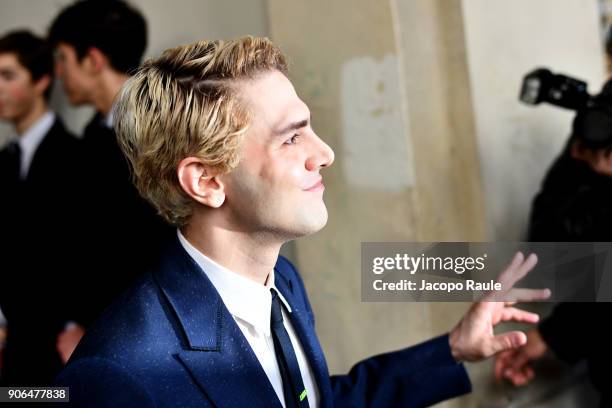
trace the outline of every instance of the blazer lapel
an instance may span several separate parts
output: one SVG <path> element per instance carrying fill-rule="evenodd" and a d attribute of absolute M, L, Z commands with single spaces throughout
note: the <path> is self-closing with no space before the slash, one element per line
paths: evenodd
<path fill-rule="evenodd" d="M 198 384 L 216 405 L 220 407 L 275 407 L 282 408 L 276 394 L 260 364 L 240 330 L 233 321 L 229 321 L 226 316 L 226 330 L 222 330 L 221 338 L 222 348 L 218 351 L 195 351 L 191 350 L 180 352 L 177 357 L 191 373 Z"/>
<path fill-rule="evenodd" d="M 264 371 L 246 339 L 222 301 L 218 293 L 206 275 L 184 250 L 176 238 L 167 256 L 162 261 L 162 266 L 154 275 L 157 282 L 176 315 L 185 336 L 186 348 L 176 356 L 189 372 L 202 391 L 219 407 L 273 407 L 282 408 L 280 402 Z"/>
<path fill-rule="evenodd" d="M 305 300 L 300 298 L 294 290 L 297 284 L 290 279 L 278 263 L 275 269 L 275 284 L 287 301 L 291 307 L 290 319 L 303 348 L 312 370 L 318 387 L 320 400 L 318 404 L 322 407 L 333 407 L 333 397 L 328 370 L 323 351 L 318 340 L 314 327 L 303 307 Z"/>
<path fill-rule="evenodd" d="M 57 160 L 58 150 L 65 148 L 65 144 L 62 139 L 64 137 L 69 137 L 60 119 L 56 117 L 52 126 L 42 140 L 40 144 L 35 150 L 28 173 L 27 179 L 38 178 L 48 176 L 48 172 L 50 168 L 58 168 L 64 164 Z M 63 155 L 68 155 L 74 152 L 61 151 Z"/>

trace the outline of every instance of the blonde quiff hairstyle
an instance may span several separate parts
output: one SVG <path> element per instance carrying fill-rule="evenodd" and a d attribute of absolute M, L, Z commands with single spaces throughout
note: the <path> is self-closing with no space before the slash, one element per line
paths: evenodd
<path fill-rule="evenodd" d="M 230 171 L 238 164 L 240 142 L 250 123 L 251 115 L 239 95 L 238 81 L 252 79 L 261 73 L 277 70 L 287 74 L 287 63 L 281 51 L 267 38 L 244 37 L 230 41 L 203 41 L 166 50 L 159 58 L 146 61 L 124 85 L 117 99 L 114 110 L 115 126 L 120 147 L 130 163 L 134 182 L 140 194 L 152 204 L 166 221 L 178 227 L 186 225 L 192 215 L 194 202 L 181 188 L 177 175 L 177 166 L 184 158 L 192 156 L 200 158 L 206 165 L 213 167 L 221 173 Z"/>

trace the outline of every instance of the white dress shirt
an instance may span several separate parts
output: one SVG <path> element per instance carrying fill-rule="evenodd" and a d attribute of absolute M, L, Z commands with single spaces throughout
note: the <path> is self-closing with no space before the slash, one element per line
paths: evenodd
<path fill-rule="evenodd" d="M 110 129 L 112 129 L 114 124 L 114 103 L 113 106 L 107 115 L 102 117 L 104 118 L 102 120 L 103 125 Z"/>
<path fill-rule="evenodd" d="M 55 113 L 48 111 L 32 125 L 20 136 L 18 141 L 21 151 L 20 174 L 21 179 L 26 179 L 32 162 L 32 161 L 37 149 L 42 141 L 53 125 L 55 120 Z"/>
<path fill-rule="evenodd" d="M 275 288 L 274 281 L 274 269 L 269 273 L 265 286 L 227 269 L 212 260 L 198 250 L 178 231 L 179 240 L 187 252 L 201 268 L 210 280 L 250 345 L 283 406 L 285 406 L 282 381 L 277 361 L 270 327 L 271 311 L 271 288 Z M 284 324 L 288 333 L 297 358 L 310 407 L 316 407 L 318 402 L 318 392 L 312 371 L 303 350 L 285 310 L 282 311 Z M 291 314 L 291 308 L 280 292 L 277 291 L 281 300 Z"/>

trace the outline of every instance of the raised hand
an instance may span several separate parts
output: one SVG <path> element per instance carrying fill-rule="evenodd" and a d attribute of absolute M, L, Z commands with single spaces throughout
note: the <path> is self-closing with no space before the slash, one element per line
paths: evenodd
<path fill-rule="evenodd" d="M 485 359 L 503 351 L 515 349 L 527 343 L 527 335 L 520 331 L 512 331 L 497 335 L 494 334 L 494 328 L 499 322 L 510 321 L 532 323 L 537 323 L 540 318 L 537 314 L 521 310 L 512 306 L 517 302 L 526 302 L 547 299 L 550 295 L 550 289 L 526 289 L 514 288 L 515 284 L 527 274 L 537 263 L 537 256 L 533 253 L 525 259 L 522 253 L 518 252 L 508 267 L 499 275 L 497 282 L 501 283 L 502 290 L 487 294 L 482 301 L 473 303 L 469 310 L 451 332 L 449 338 L 452 354 L 456 361 L 467 361 L 471 362 Z"/>

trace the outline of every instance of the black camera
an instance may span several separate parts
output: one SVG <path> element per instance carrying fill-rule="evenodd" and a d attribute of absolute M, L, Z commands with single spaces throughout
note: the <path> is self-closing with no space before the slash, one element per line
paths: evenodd
<path fill-rule="evenodd" d="M 539 68 L 525 75 L 521 88 L 520 99 L 524 103 L 532 105 L 536 105 L 542 102 L 546 102 L 560 107 L 578 111 L 593 106 L 596 102 L 595 98 L 589 94 L 587 89 L 588 85 L 584 81 L 559 74 L 555 74 L 545 68 Z"/>
<path fill-rule="evenodd" d="M 596 149 L 612 147 L 612 79 L 607 82 L 600 93 L 596 95 L 590 95 L 585 81 L 554 73 L 545 68 L 538 68 L 524 76 L 520 94 L 520 101 L 530 105 L 537 105 L 544 102 L 567 109 L 573 110 L 577 112 L 572 125 L 572 137 L 581 140 L 585 146 Z"/>

